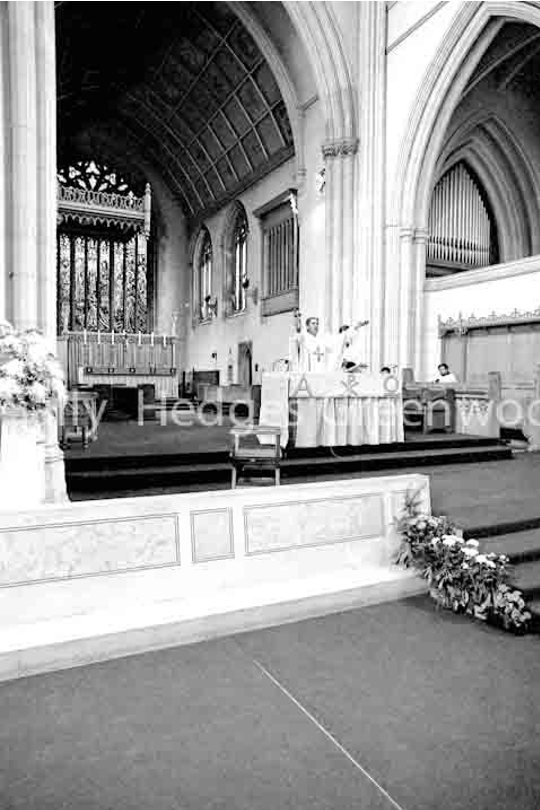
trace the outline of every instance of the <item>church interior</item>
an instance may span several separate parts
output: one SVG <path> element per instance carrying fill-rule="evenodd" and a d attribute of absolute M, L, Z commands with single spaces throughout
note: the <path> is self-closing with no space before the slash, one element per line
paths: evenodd
<path fill-rule="evenodd" d="M 1 707 L 0 808 L 176 809 L 365 808 L 537 808 L 540 791 L 536 745 L 540 611 L 540 232 L 540 2 L 241 2 L 123 3 L 0 1 L 0 178 L 0 680 Z M 458 595 L 432 605 L 449 574 L 453 553 L 461 560 Z M 472 556 L 500 572 L 475 585 Z M 418 565 L 418 524 L 434 541 Z M 444 552 L 444 577 L 434 574 L 437 537 Z"/>

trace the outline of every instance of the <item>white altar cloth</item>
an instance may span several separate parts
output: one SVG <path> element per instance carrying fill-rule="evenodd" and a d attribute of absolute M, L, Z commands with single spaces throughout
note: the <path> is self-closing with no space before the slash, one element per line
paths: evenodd
<path fill-rule="evenodd" d="M 296 423 L 295 447 L 335 446 L 391 443 L 404 441 L 401 387 L 396 378 L 373 373 L 352 374 L 340 372 L 324 373 L 279 373 L 263 374 L 262 381 L 260 424 L 278 426 L 282 429 L 282 446 L 287 445 L 290 427 L 289 420 Z"/>

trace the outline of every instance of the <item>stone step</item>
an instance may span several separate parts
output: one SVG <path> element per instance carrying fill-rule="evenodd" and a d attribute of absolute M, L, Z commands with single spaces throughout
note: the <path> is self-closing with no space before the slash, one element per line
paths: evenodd
<path fill-rule="evenodd" d="M 531 612 L 532 616 L 532 631 L 539 633 L 540 631 L 540 596 L 535 597 L 535 598 L 527 600 L 527 609 Z"/>
<path fill-rule="evenodd" d="M 437 463 L 438 458 L 447 463 L 450 459 L 459 462 L 507 459 L 513 457 L 510 448 L 497 443 L 479 447 L 445 447 L 428 450 L 422 449 L 401 450 L 395 453 L 388 454 L 384 460 L 380 452 L 349 455 L 345 454 L 340 457 L 340 447 L 334 448 L 334 457 L 293 458 L 285 459 L 283 463 L 283 467 L 297 467 L 344 464 L 372 465 L 380 461 L 392 467 L 392 462 L 406 462 L 414 465 Z"/>
<path fill-rule="evenodd" d="M 466 462 L 496 460 L 509 457 L 507 448 L 495 445 L 479 449 L 463 448 L 454 448 L 425 451 L 411 450 L 392 454 L 366 453 L 352 455 L 283 459 L 281 466 L 284 475 L 295 476 L 320 471 L 346 474 L 350 470 L 388 469 L 428 464 L 447 463 L 451 461 Z M 66 470 L 70 485 L 82 481 L 99 480 L 104 477 L 111 478 L 128 478 L 133 481 L 155 475 L 189 475 L 193 473 L 207 473 L 210 481 L 214 473 L 217 478 L 222 478 L 224 470 L 230 470 L 227 453 L 223 452 L 204 462 L 197 463 L 196 456 L 186 457 L 163 457 L 159 460 L 154 457 L 145 461 L 144 457 L 140 457 L 133 463 L 131 459 L 118 459 L 115 464 L 111 458 L 102 466 L 88 465 L 89 469 L 83 469 L 78 465 L 75 469 L 68 464 Z"/>
<path fill-rule="evenodd" d="M 518 589 L 522 591 L 528 601 L 540 594 L 540 560 L 536 561 L 529 561 L 520 563 L 514 567 L 512 578 L 512 582 Z"/>
<path fill-rule="evenodd" d="M 531 628 L 532 632 L 540 632 L 540 528 L 535 528 L 519 530 L 517 523 L 514 529 L 501 534 L 497 534 L 498 526 L 492 527 L 494 534 L 481 540 L 481 551 L 487 553 L 504 554 L 508 556 L 513 567 L 510 583 L 522 592 L 533 618 Z M 466 536 L 473 537 L 475 531 L 469 531 Z"/>
<path fill-rule="evenodd" d="M 487 553 L 504 554 L 508 556 L 513 563 L 540 560 L 540 529 L 534 529 L 526 531 L 520 531 L 503 534 L 484 539 L 481 544 L 482 550 Z M 469 536 L 474 536 L 471 532 Z"/>

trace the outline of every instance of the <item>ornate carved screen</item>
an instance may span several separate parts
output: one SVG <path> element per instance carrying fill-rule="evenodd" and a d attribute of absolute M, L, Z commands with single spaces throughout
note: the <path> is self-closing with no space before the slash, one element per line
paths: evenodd
<path fill-rule="evenodd" d="M 498 248 L 495 222 L 490 210 L 487 198 L 479 182 L 461 161 L 443 175 L 435 187 L 432 196 L 429 217 L 429 237 L 427 253 L 427 276 L 438 276 L 495 264 L 498 260 Z"/>
<path fill-rule="evenodd" d="M 57 285 L 58 332 L 75 331 L 108 331 L 145 332 L 148 328 L 149 275 L 148 270 L 148 241 L 150 229 L 150 190 L 148 185 L 143 196 L 136 196 L 123 179 L 108 167 L 93 161 L 79 161 L 58 172 L 58 206 Z"/>
<path fill-rule="evenodd" d="M 471 316 L 467 318 L 450 319 L 439 322 L 439 332 L 442 343 L 442 360 L 448 363 L 460 381 L 472 386 L 485 385 L 488 373 L 495 371 L 501 373 L 504 392 L 513 394 L 524 386 L 531 386 L 540 354 L 540 310 L 528 312 L 516 312 L 480 317 Z"/>

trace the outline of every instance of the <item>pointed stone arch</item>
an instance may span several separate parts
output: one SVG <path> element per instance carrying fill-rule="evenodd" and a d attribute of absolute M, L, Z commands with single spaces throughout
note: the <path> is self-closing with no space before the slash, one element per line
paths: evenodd
<path fill-rule="evenodd" d="M 464 3 L 456 15 L 425 75 L 414 102 L 401 145 L 394 182 L 389 191 L 388 221 L 393 226 L 388 228 L 385 270 L 386 286 L 384 347 L 387 361 L 420 369 L 422 362 L 421 347 L 423 294 L 429 201 L 439 158 L 443 149 L 451 117 L 479 61 L 504 23 L 510 20 L 528 23 L 540 27 L 540 3 L 494 2 Z"/>
<path fill-rule="evenodd" d="M 540 252 L 540 239 L 535 225 L 540 219 L 540 180 L 537 170 L 521 146 L 515 135 L 496 114 L 480 112 L 471 116 L 454 131 L 447 140 L 436 164 L 434 182 L 455 163 L 462 159 L 469 164 L 481 181 L 488 195 L 500 232 L 501 263 L 512 261 Z"/>
<path fill-rule="evenodd" d="M 395 220 L 410 226 L 416 221 L 419 227 L 425 227 L 426 201 L 437 160 L 442 148 L 451 116 L 478 62 L 504 23 L 510 19 L 540 26 L 540 3 L 495 2 L 489 2 L 464 4 L 456 16 L 426 74 L 418 92 L 409 120 L 405 136 L 402 142 L 393 196 Z"/>
<path fill-rule="evenodd" d="M 330 2 L 284 2 L 283 4 L 304 44 L 315 73 L 318 88 L 325 112 L 326 140 L 331 141 L 357 138 L 356 112 L 354 100 L 354 91 L 349 67 L 336 21 Z"/>

